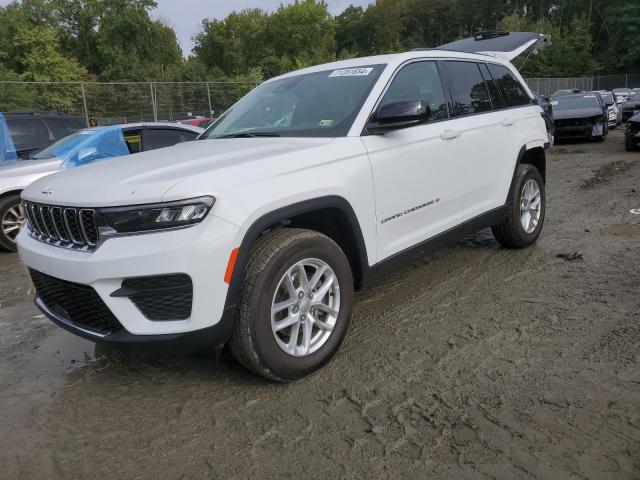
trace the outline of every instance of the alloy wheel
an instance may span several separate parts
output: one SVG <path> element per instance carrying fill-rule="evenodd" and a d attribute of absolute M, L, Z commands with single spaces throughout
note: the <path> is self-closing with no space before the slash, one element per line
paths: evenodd
<path fill-rule="evenodd" d="M 271 314 L 271 324 L 274 337 L 279 347 L 290 356 L 305 357 L 319 350 L 327 341 L 331 335 L 338 319 L 340 308 L 340 289 L 337 277 L 327 262 L 317 259 L 306 259 L 298 262 L 289 268 L 279 282 L 272 301 Z"/>
<path fill-rule="evenodd" d="M 529 179 L 524 185 L 521 193 L 520 214 L 521 224 L 524 230 L 528 234 L 533 233 L 536 229 L 540 220 L 542 204 L 541 201 L 541 192 L 538 183 L 533 179 Z"/>
<path fill-rule="evenodd" d="M 22 204 L 17 204 L 5 211 L 1 221 L 2 231 L 5 237 L 10 241 L 15 243 L 17 235 L 24 224 L 26 220 L 24 209 Z"/>

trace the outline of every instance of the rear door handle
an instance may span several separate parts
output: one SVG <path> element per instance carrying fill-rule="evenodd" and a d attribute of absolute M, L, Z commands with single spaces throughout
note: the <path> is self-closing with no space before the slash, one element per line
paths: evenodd
<path fill-rule="evenodd" d="M 502 122 L 501 122 L 504 127 L 508 127 L 513 125 L 514 124 L 514 120 L 511 118 L 503 118 Z"/>
<path fill-rule="evenodd" d="M 440 138 L 443 140 L 447 141 L 455 139 L 461 136 L 461 132 L 456 130 L 447 129 L 440 134 Z"/>

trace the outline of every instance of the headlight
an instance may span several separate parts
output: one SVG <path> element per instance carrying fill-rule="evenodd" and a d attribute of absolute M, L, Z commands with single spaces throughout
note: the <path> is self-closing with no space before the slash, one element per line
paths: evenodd
<path fill-rule="evenodd" d="M 130 233 L 137 233 L 178 228 L 200 223 L 206 217 L 216 200 L 212 197 L 206 196 L 182 201 L 153 204 L 98 209 L 96 213 L 101 218 L 103 226 L 113 229 L 117 233 L 123 234 Z"/>

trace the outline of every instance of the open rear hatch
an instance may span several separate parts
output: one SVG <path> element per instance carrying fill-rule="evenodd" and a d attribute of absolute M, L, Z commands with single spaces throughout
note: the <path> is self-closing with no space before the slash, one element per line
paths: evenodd
<path fill-rule="evenodd" d="M 488 55 L 510 61 L 525 52 L 536 54 L 543 48 L 551 44 L 551 37 L 548 35 L 530 32 L 516 32 L 488 31 L 486 32 L 479 32 L 472 37 L 452 42 L 436 47 L 437 50 L 445 50 L 468 53 L 475 53 Z"/>

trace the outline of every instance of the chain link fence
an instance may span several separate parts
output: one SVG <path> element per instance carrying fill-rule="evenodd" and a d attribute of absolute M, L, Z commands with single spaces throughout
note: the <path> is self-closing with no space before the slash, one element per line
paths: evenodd
<path fill-rule="evenodd" d="M 635 88 L 640 87 L 640 74 L 623 74 L 619 75 L 565 78 L 527 78 L 526 80 L 530 88 L 534 91 L 543 96 L 550 97 L 556 90 L 565 89 L 577 89 L 585 91 L 600 90 L 612 90 L 618 88 Z"/>
<path fill-rule="evenodd" d="M 0 112 L 15 111 L 58 111 L 87 118 L 96 118 L 100 125 L 146 121 L 173 121 L 192 116 L 210 117 L 219 115 L 258 84 L 253 82 L 146 82 L 142 83 L 120 82 L 98 83 L 44 82 L 0 82 Z"/>
<path fill-rule="evenodd" d="M 17 111 L 31 112 L 36 111 L 58 111 L 83 117 L 87 120 L 94 117 L 100 125 L 148 121 L 175 121 L 191 116 L 213 117 L 218 116 L 258 84 L 253 82 L 143 82 L 139 83 L 125 82 L 98 83 L 44 82 L 4 82 L 0 83 L 0 112 Z M 531 89 L 543 96 L 550 96 L 558 89 L 603 90 L 626 87 L 631 88 L 640 87 L 640 74 L 569 78 L 528 78 L 527 82 Z"/>

